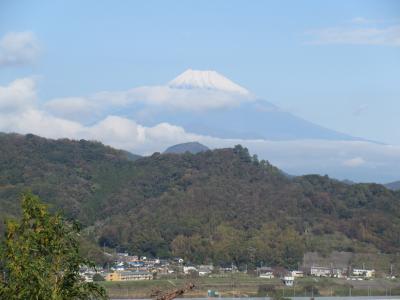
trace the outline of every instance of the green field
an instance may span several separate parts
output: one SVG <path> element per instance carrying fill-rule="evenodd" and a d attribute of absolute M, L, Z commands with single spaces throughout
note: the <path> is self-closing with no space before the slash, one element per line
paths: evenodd
<path fill-rule="evenodd" d="M 152 293 L 157 290 L 165 291 L 172 290 L 178 287 L 184 287 L 187 283 L 192 282 L 196 285 L 195 290 L 185 295 L 187 297 L 206 297 L 208 289 L 218 291 L 222 297 L 268 296 L 273 289 L 285 296 L 304 296 L 308 297 L 320 295 L 323 296 L 346 296 L 350 295 L 357 296 L 367 296 L 400 295 L 400 280 L 391 280 L 379 278 L 370 280 L 360 281 L 355 281 L 340 279 L 322 278 L 307 278 L 295 280 L 295 287 L 285 287 L 279 279 L 264 279 L 243 274 L 235 274 L 222 277 L 214 277 L 187 279 L 161 279 L 149 281 L 115 282 L 104 282 L 100 283 L 107 289 L 110 297 L 119 298 L 150 298 Z"/>

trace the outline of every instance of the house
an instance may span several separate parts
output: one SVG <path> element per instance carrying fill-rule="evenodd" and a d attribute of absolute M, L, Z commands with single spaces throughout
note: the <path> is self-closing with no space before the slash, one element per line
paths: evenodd
<path fill-rule="evenodd" d="M 212 265 L 199 265 L 198 268 L 199 276 L 206 276 L 212 273 L 212 272 L 214 268 L 214 266 Z"/>
<path fill-rule="evenodd" d="M 358 277 L 371 278 L 375 276 L 375 270 L 373 269 L 370 270 L 366 269 L 353 269 L 352 274 L 353 276 Z"/>
<path fill-rule="evenodd" d="M 342 278 L 346 277 L 346 271 L 345 269 L 337 268 L 333 268 L 332 271 L 332 276 L 336 278 Z"/>
<path fill-rule="evenodd" d="M 184 274 L 189 274 L 193 272 L 198 272 L 197 268 L 196 268 L 193 266 L 184 266 L 183 269 Z"/>
<path fill-rule="evenodd" d="M 330 277 L 332 273 L 330 268 L 316 266 L 312 266 L 310 270 L 310 274 L 311 276 L 320 277 Z"/>
<path fill-rule="evenodd" d="M 232 263 L 230 266 L 224 265 L 226 266 L 221 266 L 219 269 L 220 272 L 223 273 L 234 273 L 239 271 L 237 267 L 237 266 Z"/>
<path fill-rule="evenodd" d="M 291 276 L 295 278 L 303 278 L 304 276 L 304 272 L 299 270 L 295 270 L 291 271 Z"/>
<path fill-rule="evenodd" d="M 109 273 L 105 276 L 105 280 L 108 281 L 126 281 L 145 280 L 152 280 L 153 278 L 153 274 L 149 272 L 139 271 L 114 271 L 116 272 Z"/>
<path fill-rule="evenodd" d="M 282 279 L 283 283 L 287 286 L 293 286 L 294 282 L 294 277 L 292 276 L 284 276 Z"/>
<path fill-rule="evenodd" d="M 262 278 L 270 279 L 274 278 L 273 269 L 269 267 L 259 267 L 261 268 L 257 268 L 256 271 L 259 277 Z"/>
<path fill-rule="evenodd" d="M 128 262 L 128 265 L 131 267 L 136 268 L 140 268 L 144 266 L 144 262 L 136 261 L 131 261 L 133 262 Z"/>

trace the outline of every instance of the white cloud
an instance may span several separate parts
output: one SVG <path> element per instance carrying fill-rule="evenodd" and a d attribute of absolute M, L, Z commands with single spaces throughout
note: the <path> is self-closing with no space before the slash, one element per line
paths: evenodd
<path fill-rule="evenodd" d="M 104 92 L 96 94 L 91 98 L 94 100 L 101 101 L 104 103 L 110 103 L 114 105 L 118 105 L 125 106 L 134 103 L 143 103 L 152 106 L 159 106 L 167 108 L 187 110 L 192 111 L 224 108 L 229 107 L 236 106 L 243 102 L 252 100 L 251 96 L 215 90 L 199 89 L 192 90 L 190 89 L 177 89 L 166 86 L 145 86 L 132 89 L 125 92 Z"/>
<path fill-rule="evenodd" d="M 309 42 L 312 44 L 337 44 L 360 45 L 379 45 L 399 47 L 400 45 L 400 24 L 388 24 L 385 22 L 377 22 L 360 17 L 352 19 L 350 23 L 344 25 L 333 27 L 314 30 L 307 32 L 314 38 Z"/>
<path fill-rule="evenodd" d="M 152 127 L 148 127 L 138 124 L 133 120 L 117 116 L 109 116 L 93 126 L 84 127 L 77 132 L 79 138 L 98 140 L 115 147 L 131 151 L 135 153 L 144 154 L 149 154 L 161 151 L 173 144 L 201 139 L 203 137 L 193 134 L 187 133 L 183 128 L 166 123 L 161 123 Z"/>
<path fill-rule="evenodd" d="M 31 78 L 23 78 L 12 81 L 8 86 L 0 86 L 0 112 L 12 112 L 18 110 L 25 110 L 35 105 L 36 99 L 36 92 L 35 81 Z"/>
<path fill-rule="evenodd" d="M 252 101 L 256 98 L 250 94 L 245 95 L 216 90 L 200 89 L 184 89 L 172 88 L 168 86 L 145 86 L 123 91 L 105 91 L 93 94 L 86 97 L 72 97 L 52 99 L 45 104 L 45 109 L 55 115 L 72 120 L 78 120 L 84 122 L 88 119 L 90 120 L 106 116 L 108 112 L 117 109 L 122 109 L 129 113 L 129 110 L 135 105 L 143 105 L 141 113 L 145 113 L 154 109 L 178 110 L 191 112 L 224 109 L 237 106 L 244 102 Z"/>
<path fill-rule="evenodd" d="M 92 121 L 98 117 L 100 113 L 100 106 L 95 103 L 96 102 L 90 100 L 83 97 L 69 97 L 65 98 L 61 98 L 53 99 L 45 103 L 44 108 L 51 113 L 56 116 L 67 119 L 77 121 L 87 120 Z"/>
<path fill-rule="evenodd" d="M 366 163 L 364 159 L 361 157 L 357 157 L 353 158 L 343 161 L 343 165 L 347 167 L 358 167 L 365 164 Z"/>
<path fill-rule="evenodd" d="M 38 109 L 32 108 L 24 111 L 9 113 L 0 110 L 0 131 L 9 132 L 14 132 L 26 134 L 27 133 L 31 133 L 50 138 L 58 138 L 63 137 L 80 138 L 77 134 L 82 128 L 81 124 L 55 117 Z"/>
<path fill-rule="evenodd" d="M 131 90 L 127 95 L 130 101 L 138 101 L 143 102 L 149 105 L 162 106 L 173 109 L 179 109 L 193 111 L 198 111 L 214 109 L 218 109 L 236 106 L 243 102 L 252 100 L 252 97 L 246 94 L 231 93 L 223 91 L 203 89 L 179 89 L 166 86 L 155 86 L 153 87 L 142 87 Z"/>
<path fill-rule="evenodd" d="M 28 31 L 29 32 L 11 32 L 6 34 L 0 41 L 0 66 L 16 66 L 20 65 L 31 64 L 35 62 L 38 57 L 40 53 L 40 48 L 39 43 L 36 37 L 33 33 Z"/>

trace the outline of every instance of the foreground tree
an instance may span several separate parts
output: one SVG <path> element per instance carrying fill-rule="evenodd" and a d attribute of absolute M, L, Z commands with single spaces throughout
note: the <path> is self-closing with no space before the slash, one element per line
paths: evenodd
<path fill-rule="evenodd" d="M 79 255 L 79 244 L 78 240 L 79 230 L 77 225 L 66 221 L 58 214 L 53 215 L 48 212 L 47 206 L 41 203 L 38 197 L 29 193 L 22 196 L 22 218 L 20 222 L 12 220 L 7 221 L 5 239 L 1 246 L 0 253 L 2 274 L 0 282 L 0 299 L 9 299 L 45 300 L 84 299 L 107 299 L 105 290 L 101 287 L 94 283 L 83 282 L 79 274 L 79 270 L 82 265 L 93 266 L 91 262 Z"/>

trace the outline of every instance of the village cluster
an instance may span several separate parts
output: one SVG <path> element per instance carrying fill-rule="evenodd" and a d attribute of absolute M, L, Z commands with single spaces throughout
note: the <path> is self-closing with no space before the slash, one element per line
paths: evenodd
<path fill-rule="evenodd" d="M 216 267 L 212 265 L 198 265 L 186 264 L 183 259 L 179 258 L 170 259 L 168 260 L 164 259 L 141 257 L 124 253 L 117 253 L 115 257 L 115 261 L 110 267 L 93 269 L 85 268 L 81 268 L 81 276 L 87 281 L 99 280 L 112 281 L 124 281 L 147 280 L 196 276 L 202 277 L 207 276 L 224 276 L 230 273 L 245 272 L 261 278 L 269 279 L 280 278 L 286 286 L 293 286 L 295 279 L 309 276 L 314 277 L 322 277 L 343 278 L 349 280 L 367 280 L 375 277 L 375 270 L 362 268 L 338 268 L 313 265 L 308 267 L 304 267 L 299 270 L 287 270 L 281 267 L 260 267 L 255 270 L 240 270 L 234 265 L 222 267 Z"/>

